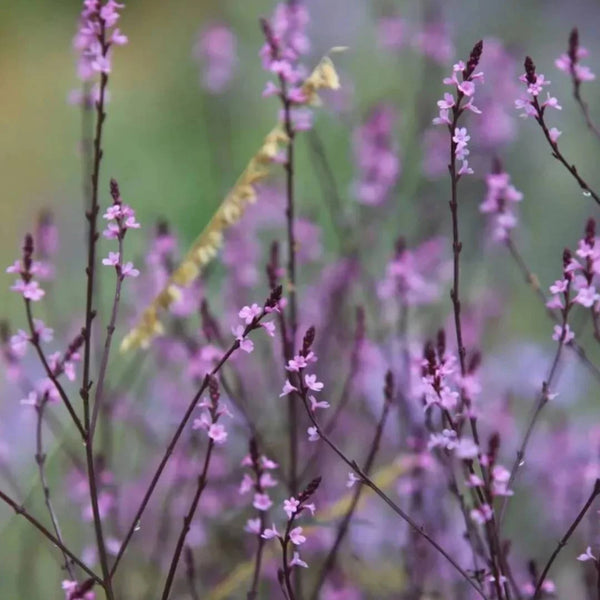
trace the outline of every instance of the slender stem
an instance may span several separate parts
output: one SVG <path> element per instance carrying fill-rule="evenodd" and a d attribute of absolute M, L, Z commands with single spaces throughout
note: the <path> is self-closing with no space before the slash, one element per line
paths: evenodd
<path fill-rule="evenodd" d="M 312 600 L 317 600 L 321 589 L 329 573 L 335 564 L 338 551 L 346 534 L 362 493 L 362 486 L 357 486 L 352 499 L 351 503 L 338 528 L 335 540 L 322 564 L 322 566 L 317 578 L 317 582 L 311 596 Z M 385 399 L 381 416 L 378 422 L 374 438 L 368 453 L 363 469 L 366 475 L 369 475 L 380 446 L 381 439 L 390 408 L 390 401 Z"/>
<path fill-rule="evenodd" d="M 266 525 L 266 517 L 264 511 L 261 511 L 259 516 L 260 520 L 260 531 L 257 535 L 257 548 L 255 558 L 251 588 L 247 594 L 247 600 L 254 600 L 257 598 L 258 590 L 258 586 L 260 575 L 265 541 L 262 535 Z"/>
<path fill-rule="evenodd" d="M 205 376 L 201 385 L 189 404 L 178 426 L 171 439 L 159 464 L 142 499 L 133 519 L 128 531 L 124 538 L 114 563 L 110 571 L 111 577 L 115 573 L 122 557 L 126 549 L 130 542 L 135 531 L 163 472 L 174 450 L 176 445 L 201 397 L 208 387 L 209 376 L 217 374 L 230 357 L 240 347 L 240 342 L 236 339 L 231 345 L 211 372 Z M 265 313 L 264 313 L 245 328 L 244 337 L 251 331 L 258 328 L 259 324 Z"/>
<path fill-rule="evenodd" d="M 59 381 L 56 373 L 51 369 L 47 359 L 41 347 L 38 333 L 36 332 L 31 305 L 31 301 L 25 298 L 25 303 L 27 319 L 30 332 L 30 338 L 31 342 L 34 347 L 47 376 L 51 381 L 58 392 L 72 419 L 83 439 L 85 439 L 85 431 L 82 424 L 73 407 L 63 387 Z"/>
<path fill-rule="evenodd" d="M 597 204 L 600 204 L 600 197 L 587 183 L 579 174 L 576 166 L 569 163 L 559 149 L 558 143 L 552 139 L 550 132 L 544 118 L 545 108 L 540 105 L 537 96 L 534 96 L 531 103 L 536 112 L 535 117 L 543 132 L 546 139 L 552 150 L 552 156 L 564 166 L 576 181 L 585 194 L 591 196 Z"/>
<path fill-rule="evenodd" d="M 587 501 L 561 540 L 559 541 L 557 546 L 548 560 L 539 579 L 533 596 L 533 600 L 537 600 L 540 598 L 542 586 L 551 568 L 553 563 L 562 549 L 567 543 L 570 538 L 598 495 L 600 495 L 600 479 L 596 479 L 592 492 Z"/>
<path fill-rule="evenodd" d="M 262 536 L 262 532 L 265 530 L 266 522 L 266 511 L 259 511 L 260 527 L 257 537 L 257 548 L 255 558 L 254 569 L 251 587 L 247 594 L 247 600 L 255 600 L 258 592 L 258 586 L 261 569 L 265 540 Z M 264 490 L 261 481 L 264 471 L 259 459 L 258 447 L 256 438 L 250 439 L 250 456 L 252 460 L 252 469 L 255 477 L 254 484 L 255 492 L 259 494 L 263 494 Z"/>
<path fill-rule="evenodd" d="M 284 127 L 289 139 L 287 146 L 287 153 L 285 165 L 286 177 L 286 216 L 288 249 L 287 272 L 288 286 L 289 320 L 288 338 L 285 343 L 286 355 L 286 362 L 293 358 L 297 329 L 296 267 L 296 244 L 294 228 L 294 145 L 295 133 L 291 119 L 291 104 L 287 96 L 287 85 L 285 79 L 280 75 L 281 95 L 284 113 Z M 287 399 L 288 403 L 289 465 L 289 483 L 291 493 L 296 493 L 298 485 L 298 439 L 297 406 L 295 394 L 290 394 Z"/>
<path fill-rule="evenodd" d="M 543 383 L 541 392 L 531 414 L 525 434 L 521 442 L 511 469 L 507 488 L 510 488 L 515 481 L 519 468 L 523 463 L 528 445 L 534 429 L 537 423 L 539 416 L 549 399 L 550 387 L 556 374 L 564 343 L 561 338 L 558 346 L 551 366 L 546 379 Z M 503 522 L 508 502 L 508 496 L 504 496 L 501 508 L 500 507 L 498 522 L 500 527 Z"/>
<path fill-rule="evenodd" d="M 94 402 L 89 432 L 90 441 L 92 445 L 98 416 L 103 398 L 106 374 L 110 353 L 112 341 L 116 323 L 121 294 L 121 290 L 124 277 L 119 269 L 116 276 L 116 284 L 109 323 L 107 326 L 107 332 L 103 351 L 100 364 L 95 392 Z M 118 241 L 119 263 L 121 266 L 123 262 L 123 237 L 119 235 Z"/>
<path fill-rule="evenodd" d="M 8 505 L 19 515 L 23 517 L 28 521 L 45 537 L 57 547 L 74 562 L 78 566 L 101 586 L 106 589 L 102 578 L 88 567 L 54 535 L 42 524 L 36 519 L 28 513 L 26 509 L 1 490 L 0 491 L 0 499 Z"/>
<path fill-rule="evenodd" d="M 313 413 L 309 405 L 308 398 L 308 391 L 300 376 L 299 381 L 300 396 L 304 405 L 306 413 L 322 439 L 338 457 L 360 477 L 362 483 L 368 487 L 399 516 L 417 533 L 421 536 L 444 557 L 478 594 L 482 598 L 487 598 L 481 589 L 445 549 L 441 546 L 425 531 L 424 527 L 418 524 L 401 508 L 379 488 L 359 466 L 354 460 L 349 459 L 327 435 L 320 426 Z"/>
<path fill-rule="evenodd" d="M 206 486 L 208 470 L 212 453 L 214 446 L 214 441 L 210 437 L 202 471 L 198 479 L 196 491 L 189 509 L 184 519 L 183 527 L 180 533 L 174 553 L 171 561 L 167 578 L 161 597 L 162 600 L 167 600 L 170 594 L 171 588 L 185 542 L 188 533 L 202 494 Z"/>
<path fill-rule="evenodd" d="M 106 73 L 100 73 L 99 98 L 96 104 L 96 122 L 93 146 L 93 164 L 91 180 L 91 192 L 90 205 L 86 214 L 88 225 L 88 246 L 86 276 L 87 277 L 84 340 L 83 377 L 80 392 L 83 404 L 85 436 L 84 441 L 89 486 L 96 542 L 108 600 L 114 600 L 108 558 L 104 538 L 103 527 L 98 502 L 98 490 L 95 469 L 95 464 L 90 426 L 90 390 L 92 386 L 90 375 L 92 343 L 92 323 L 96 313 L 93 307 L 96 260 L 96 247 L 98 238 L 97 223 L 99 208 L 98 196 L 99 188 L 100 164 L 103 156 L 102 145 L 103 126 L 106 116 L 104 108 L 108 77 Z M 100 18 L 98 38 L 102 55 L 107 56 L 109 46 L 106 37 L 106 25 L 104 19 Z"/>
<path fill-rule="evenodd" d="M 46 392 L 35 407 L 37 415 L 36 436 L 36 449 L 35 458 L 43 490 L 45 504 L 49 513 L 53 529 L 56 537 L 64 547 L 64 542 L 58 520 L 51 499 L 50 491 L 46 476 L 46 471 L 45 467 L 46 461 L 46 455 L 43 448 L 43 423 L 44 409 L 48 401 L 48 395 Z M 71 563 L 67 554 L 61 550 L 64 558 L 64 567 L 67 571 L 71 580 L 75 580 Z"/>

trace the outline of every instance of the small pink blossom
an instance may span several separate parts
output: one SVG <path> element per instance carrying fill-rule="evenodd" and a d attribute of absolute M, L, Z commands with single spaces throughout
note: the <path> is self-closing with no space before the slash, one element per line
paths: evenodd
<path fill-rule="evenodd" d="M 308 433 L 308 439 L 310 442 L 314 442 L 320 440 L 320 436 L 316 427 L 312 426 L 310 427 L 309 427 L 307 431 Z"/>
<path fill-rule="evenodd" d="M 304 568 L 308 568 L 308 564 L 300 558 L 299 553 L 294 551 L 293 556 L 293 557 L 289 564 L 290 567 L 297 566 L 303 567 Z"/>
<path fill-rule="evenodd" d="M 315 397 L 311 395 L 309 398 L 311 405 L 311 409 L 314 413 L 317 409 L 326 409 L 330 407 L 330 406 L 329 402 L 325 401 L 318 401 Z"/>
<path fill-rule="evenodd" d="M 555 325 L 553 334 L 552 339 L 556 341 L 561 341 L 565 344 L 569 343 L 570 341 L 574 339 L 575 335 L 567 323 L 564 328 L 560 325 Z M 563 337 L 563 330 L 564 332 L 564 340 Z"/>
<path fill-rule="evenodd" d="M 321 391 L 325 385 L 321 382 L 317 382 L 317 375 L 306 374 L 304 378 L 306 386 L 310 389 L 317 392 Z"/>
<path fill-rule="evenodd" d="M 246 325 L 251 324 L 254 319 L 262 314 L 262 310 L 257 304 L 253 304 L 250 306 L 245 306 L 239 311 L 238 316 L 245 321 Z"/>
<path fill-rule="evenodd" d="M 248 519 L 244 528 L 244 531 L 257 535 L 260 534 L 261 522 L 260 518 L 256 518 L 252 519 Z"/>
<path fill-rule="evenodd" d="M 283 504 L 283 508 L 287 515 L 288 519 L 291 519 L 293 514 L 297 511 L 300 502 L 293 497 L 289 498 L 290 499 L 285 499 Z"/>
<path fill-rule="evenodd" d="M 10 289 L 17 292 L 22 294 L 25 299 L 33 301 L 38 301 L 45 296 L 45 292 L 39 285 L 37 281 L 31 281 L 27 283 L 22 280 L 17 280 L 13 286 Z"/>
<path fill-rule="evenodd" d="M 267 540 L 280 537 L 280 535 L 274 523 L 271 528 L 266 528 L 261 535 L 261 537 Z"/>
<path fill-rule="evenodd" d="M 296 387 L 294 387 L 286 378 L 283 389 L 282 393 L 278 396 L 281 397 L 287 395 L 294 391 L 298 391 Z"/>
<path fill-rule="evenodd" d="M 208 436 L 213 439 L 215 443 L 219 444 L 223 444 L 227 440 L 228 434 L 223 425 L 219 423 L 214 423 L 210 425 L 208 432 Z"/>
<path fill-rule="evenodd" d="M 124 277 L 132 277 L 134 278 L 139 276 L 140 272 L 138 269 L 134 268 L 133 264 L 130 262 L 126 262 L 121 268 L 121 275 Z"/>
<path fill-rule="evenodd" d="M 306 536 L 302 535 L 303 527 L 296 527 L 290 531 L 289 535 L 291 542 L 295 545 L 302 545 L 306 540 Z"/>
<path fill-rule="evenodd" d="M 257 510 L 262 511 L 266 511 L 271 507 L 273 503 L 268 494 L 264 493 L 255 493 L 253 501 L 253 505 Z"/>
<path fill-rule="evenodd" d="M 108 257 L 102 260 L 102 264 L 106 266 L 117 266 L 120 262 L 120 256 L 119 252 L 109 252 L 109 253 Z"/>
<path fill-rule="evenodd" d="M 589 545 L 586 549 L 585 553 L 583 553 L 577 556 L 577 560 L 583 562 L 590 561 L 597 562 L 597 558 L 592 554 L 591 548 Z"/>

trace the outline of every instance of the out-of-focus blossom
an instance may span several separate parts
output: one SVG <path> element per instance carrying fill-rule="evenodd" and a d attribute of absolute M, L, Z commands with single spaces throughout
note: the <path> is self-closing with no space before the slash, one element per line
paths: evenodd
<path fill-rule="evenodd" d="M 509 173 L 501 171 L 501 167 L 498 163 L 494 171 L 486 176 L 487 192 L 484 200 L 479 207 L 480 212 L 489 215 L 489 227 L 491 231 L 493 240 L 497 242 L 504 242 L 510 237 L 511 231 L 517 224 L 517 218 L 515 212 L 515 205 L 521 201 L 524 195 L 511 184 Z"/>
<path fill-rule="evenodd" d="M 381 204 L 388 199 L 399 177 L 401 168 L 397 145 L 394 139 L 394 129 L 397 118 L 396 112 L 390 105 L 380 104 L 372 109 L 363 125 L 354 132 L 353 141 L 355 161 L 358 173 L 358 177 L 353 186 L 354 194 L 361 203 L 372 206 Z"/>
<path fill-rule="evenodd" d="M 237 51 L 237 41 L 234 33 L 227 25 L 220 23 L 212 25 L 200 32 L 193 49 L 193 58 L 200 63 L 202 69 L 201 80 L 205 89 L 212 94 L 221 94 L 229 88 L 234 77 L 238 62 Z"/>

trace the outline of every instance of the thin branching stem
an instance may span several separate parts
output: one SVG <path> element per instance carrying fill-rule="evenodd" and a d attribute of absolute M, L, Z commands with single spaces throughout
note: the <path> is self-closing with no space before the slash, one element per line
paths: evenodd
<path fill-rule="evenodd" d="M 540 576 L 533 596 L 533 600 L 537 600 L 540 598 L 542 586 L 554 562 L 558 555 L 565 546 L 572 535 L 597 497 L 600 495 L 600 479 L 596 479 L 593 489 L 587 501 L 570 526 L 565 534 L 558 543 L 557 546 L 548 560 Z"/>

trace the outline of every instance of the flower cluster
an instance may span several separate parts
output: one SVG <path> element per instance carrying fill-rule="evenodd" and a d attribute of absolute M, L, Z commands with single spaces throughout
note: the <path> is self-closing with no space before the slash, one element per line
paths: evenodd
<path fill-rule="evenodd" d="M 116 239 L 119 244 L 119 252 L 109 252 L 108 257 L 102 260 L 103 265 L 114 267 L 118 277 L 122 280 L 126 277 L 137 277 L 139 274 L 139 270 L 135 268 L 131 262 L 123 264 L 122 259 L 122 243 L 128 229 L 139 229 L 140 225 L 136 220 L 134 211 L 130 206 L 123 204 L 120 195 L 119 187 L 116 181 L 112 179 L 110 184 L 111 194 L 113 203 L 102 217 L 108 221 L 107 227 L 103 233 L 104 237 L 108 239 Z"/>
<path fill-rule="evenodd" d="M 113 46 L 119 46 L 127 43 L 128 38 L 115 26 L 120 18 L 119 10 L 124 8 L 124 4 L 120 4 L 113 0 L 109 0 L 105 3 L 100 0 L 84 0 L 84 4 L 80 18 L 79 27 L 73 43 L 75 50 L 79 53 L 78 74 L 82 81 L 88 81 L 94 78 L 97 73 L 107 74 L 111 72 L 111 50 Z"/>
<path fill-rule="evenodd" d="M 309 21 L 309 15 L 306 6 L 301 2 L 281 3 L 276 6 L 273 17 L 270 21 L 263 20 L 262 25 L 266 40 L 260 52 L 263 68 L 277 76 L 279 83 L 268 82 L 263 92 L 264 97 L 278 95 L 289 108 L 292 127 L 296 131 L 306 130 L 312 128 L 312 114 L 309 109 L 297 107 L 306 103 L 310 100 L 301 86 L 307 74 L 305 67 L 298 62 L 302 54 L 306 54 L 310 47 L 309 41 L 305 31 Z M 286 117 L 283 109 L 279 117 L 283 121 Z"/>
<path fill-rule="evenodd" d="M 311 364 L 317 362 L 317 357 L 311 349 L 315 335 L 315 330 L 312 326 L 307 331 L 304 337 L 302 347 L 297 355 L 288 361 L 286 369 L 290 373 L 290 377 L 285 381 L 280 397 L 296 392 L 309 400 L 311 409 L 313 412 L 319 409 L 325 409 L 329 407 L 329 402 L 317 400 L 313 394 L 322 391 L 325 384 L 317 380 L 317 375 L 313 374 L 307 374 L 303 371 Z M 320 438 L 316 425 L 308 428 L 308 440 L 314 442 Z"/>
<path fill-rule="evenodd" d="M 579 60 L 588 56 L 587 49 L 579 45 L 579 36 L 578 31 L 575 27 L 571 32 L 569 39 L 569 43 L 568 52 L 563 54 L 555 60 L 555 66 L 560 70 L 570 75 L 577 86 L 583 81 L 591 81 L 595 79 L 595 74 L 591 71 L 590 67 L 580 64 Z"/>
<path fill-rule="evenodd" d="M 228 438 L 228 433 L 224 425 L 218 421 L 224 415 L 231 417 L 233 416 L 228 407 L 220 402 L 220 395 L 218 382 L 216 376 L 210 375 L 208 380 L 209 396 L 201 401 L 197 406 L 202 409 L 201 417 L 193 420 L 193 430 L 202 429 L 206 431 L 209 438 L 216 444 L 224 444 Z"/>
<path fill-rule="evenodd" d="M 394 124 L 396 120 L 396 112 L 391 106 L 384 104 L 379 104 L 372 109 L 365 122 L 354 132 L 353 141 L 355 162 L 358 175 L 357 179 L 353 185 L 355 195 L 360 202 L 367 205 L 380 205 L 389 197 L 398 178 L 401 168 L 397 145 L 394 139 Z"/>
<path fill-rule="evenodd" d="M 200 33 L 193 49 L 193 57 L 203 66 L 202 83 L 205 89 L 212 94 L 220 94 L 227 90 L 233 77 L 238 60 L 237 53 L 237 42 L 235 34 L 227 25 L 218 23 L 211 25 Z"/>
<path fill-rule="evenodd" d="M 515 107 L 519 110 L 523 111 L 520 116 L 524 118 L 533 117 L 540 122 L 543 120 L 546 108 L 549 107 L 560 111 L 562 107 L 558 102 L 557 98 L 552 96 L 547 92 L 547 99 L 540 104 L 539 96 L 542 92 L 544 87 L 549 86 L 551 82 L 545 78 L 544 74 L 540 74 L 536 73 L 536 68 L 531 58 L 527 57 L 525 61 L 525 72 L 518 79 L 526 85 L 526 93 L 515 101 Z M 554 143 L 562 133 L 553 127 L 549 132 L 550 137 Z"/>
<path fill-rule="evenodd" d="M 522 200 L 523 194 L 512 185 L 510 175 L 502 170 L 500 163 L 496 160 L 494 164 L 493 172 L 486 175 L 487 192 L 484 200 L 479 207 L 480 212 L 490 215 L 490 227 L 492 234 L 492 239 L 497 242 L 504 242 L 510 237 L 511 231 L 517 224 L 517 219 L 514 206 Z"/>
<path fill-rule="evenodd" d="M 584 238 L 579 240 L 575 258 L 569 250 L 565 250 L 563 257 L 563 278 L 554 282 L 550 287 L 552 297 L 547 303 L 547 308 L 560 310 L 563 318 L 563 323 L 554 327 L 553 340 L 569 343 L 574 337 L 574 333 L 566 322 L 569 312 L 575 304 L 590 310 L 595 324 L 595 335 L 598 336 L 597 321 L 600 310 L 600 295 L 597 290 L 597 277 L 600 273 L 600 242 L 596 236 L 596 225 L 594 219 L 589 219 L 586 225 Z"/>
<path fill-rule="evenodd" d="M 308 568 L 308 564 L 301 558 L 298 551 L 293 551 L 293 556 L 288 563 L 287 556 L 288 546 L 290 543 L 297 547 L 301 545 L 307 540 L 303 532 L 303 527 L 299 526 L 294 527 L 296 521 L 303 512 L 308 511 L 314 516 L 316 508 L 314 503 L 309 503 L 310 498 L 314 495 L 322 479 L 319 477 L 309 483 L 307 487 L 299 494 L 297 498 L 293 496 L 283 501 L 283 510 L 288 518 L 284 532 L 280 534 L 274 522 L 271 528 L 267 528 L 262 532 L 262 537 L 267 540 L 278 539 L 282 548 L 284 564 L 283 572 L 295 566 Z"/>
<path fill-rule="evenodd" d="M 266 513 L 271 507 L 273 503 L 267 490 L 276 486 L 279 482 L 271 475 L 271 471 L 278 468 L 278 464 L 263 455 L 259 455 L 256 440 L 252 438 L 250 444 L 250 453 L 246 455 L 242 461 L 242 465 L 251 469 L 251 473 L 244 473 L 242 480 L 239 487 L 239 493 L 243 495 L 254 489 L 252 506 L 259 512 L 259 517 L 248 519 L 243 530 L 256 535 L 262 535 L 264 527 L 264 521 Z"/>
<path fill-rule="evenodd" d="M 395 253 L 386 267 L 385 276 L 377 285 L 377 294 L 381 300 L 398 299 L 404 304 L 410 306 L 417 306 L 431 303 L 439 298 L 443 285 L 449 274 L 448 266 L 444 258 L 445 240 L 438 238 L 429 239 L 412 250 L 407 247 L 404 238 L 400 238 L 396 243 Z"/>
<path fill-rule="evenodd" d="M 466 128 L 457 126 L 458 120 L 466 109 L 480 115 L 481 111 L 473 104 L 477 81 L 483 81 L 483 72 L 475 72 L 481 56 L 483 47 L 483 42 L 478 42 L 474 47 L 466 64 L 462 61 L 454 64 L 451 76 L 443 79 L 444 84 L 455 87 L 455 95 L 446 92 L 442 99 L 438 101 L 439 115 L 432 120 L 435 125 L 446 125 L 451 135 L 452 141 L 452 151 L 456 159 L 461 161 L 461 166 L 458 172 L 459 176 L 465 174 L 472 174 L 473 170 L 469 167 L 467 157 L 469 153 L 467 145 L 470 138 Z"/>
<path fill-rule="evenodd" d="M 24 241 L 22 258 L 16 261 L 6 269 L 6 273 L 15 274 L 20 276 L 10 289 L 22 295 L 26 301 L 39 301 L 44 297 L 45 291 L 34 278 L 39 273 L 41 268 L 39 262 L 33 260 L 34 246 L 34 241 L 31 235 L 27 234 Z"/>

